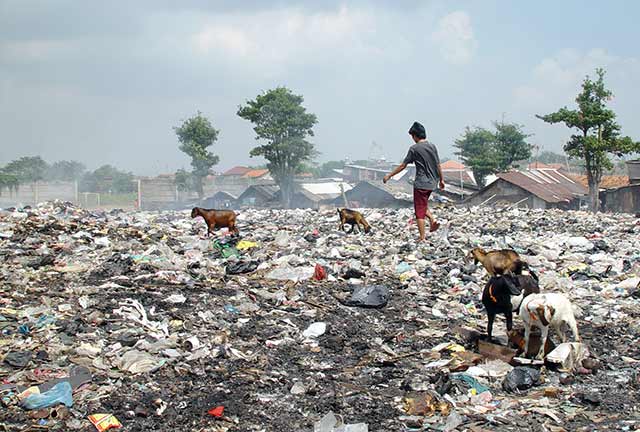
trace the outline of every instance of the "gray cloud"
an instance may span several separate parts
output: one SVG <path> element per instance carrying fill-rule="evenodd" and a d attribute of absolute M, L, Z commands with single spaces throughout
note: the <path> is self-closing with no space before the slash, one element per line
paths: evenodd
<path fill-rule="evenodd" d="M 401 159 L 408 143 L 406 129 L 415 119 L 426 123 L 431 138 L 442 147 L 442 154 L 451 154 L 453 141 L 467 124 L 487 125 L 506 111 L 509 119 L 535 129 L 537 140 L 549 139 L 558 150 L 560 131 L 542 125 L 532 117 L 541 107 L 523 103 L 523 95 L 543 89 L 545 77 L 539 77 L 540 59 L 532 59 L 529 75 L 514 77 L 511 70 L 496 70 L 492 60 L 483 58 L 483 48 L 492 42 L 475 28 L 483 23 L 471 10 L 449 9 L 447 2 L 403 2 L 401 6 L 392 1 L 320 2 L 139 1 L 131 2 L 28 1 L 0 0 L 0 144 L 0 164 L 22 155 L 41 154 L 48 160 L 79 159 L 92 167 L 108 162 L 142 174 L 172 171 L 189 163 L 179 151 L 172 127 L 199 110 L 209 116 L 222 133 L 214 151 L 221 156 L 220 170 L 239 163 L 259 163 L 247 156 L 255 141 L 250 125 L 235 115 L 238 106 L 262 91 L 282 84 L 305 96 L 305 106 L 319 117 L 315 140 L 323 160 L 347 157 L 366 157 L 374 140 L 382 147 L 388 158 Z M 611 64 L 622 71 L 633 71 L 633 58 Z M 574 81 L 559 84 L 569 95 L 578 90 Z M 625 80 L 615 80 L 625 87 L 639 84 L 633 74 Z"/>

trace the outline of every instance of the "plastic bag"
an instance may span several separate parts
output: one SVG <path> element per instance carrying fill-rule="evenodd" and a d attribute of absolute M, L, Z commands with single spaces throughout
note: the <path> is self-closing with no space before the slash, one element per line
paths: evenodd
<path fill-rule="evenodd" d="M 69 382 L 62 382 L 57 384 L 50 390 L 46 392 L 38 394 L 31 394 L 20 403 L 22 407 L 28 410 L 36 410 L 50 407 L 55 405 L 62 404 L 68 407 L 73 407 L 72 388 Z"/>
<path fill-rule="evenodd" d="M 382 285 L 370 285 L 368 286 L 359 286 L 355 287 L 350 299 L 345 302 L 345 305 L 350 306 L 354 306 L 370 308 L 377 308 L 384 307 L 387 303 L 390 296 L 388 288 Z"/>
<path fill-rule="evenodd" d="M 503 389 L 508 392 L 515 392 L 518 390 L 525 390 L 539 383 L 540 377 L 540 371 L 536 369 L 528 367 L 518 366 L 513 369 L 505 378 L 502 384 Z"/>

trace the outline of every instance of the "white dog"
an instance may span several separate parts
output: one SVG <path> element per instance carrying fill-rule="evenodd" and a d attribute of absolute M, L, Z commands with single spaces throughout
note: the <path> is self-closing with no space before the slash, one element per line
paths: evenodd
<path fill-rule="evenodd" d="M 577 326 L 571 302 L 563 294 L 553 293 L 542 293 L 540 294 L 533 294 L 525 297 L 520 306 L 519 313 L 525 325 L 525 353 L 528 353 L 530 333 L 533 325 L 541 329 L 541 346 L 537 356 L 538 359 L 544 359 L 544 352 L 550 326 L 554 328 L 561 338 L 563 343 L 568 340 L 562 328 L 562 324 L 567 324 L 572 332 L 576 342 L 580 342 Z"/>

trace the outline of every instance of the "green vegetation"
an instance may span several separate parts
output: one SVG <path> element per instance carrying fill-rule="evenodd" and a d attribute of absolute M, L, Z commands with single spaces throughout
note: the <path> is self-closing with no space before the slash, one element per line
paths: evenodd
<path fill-rule="evenodd" d="M 313 144 L 307 141 L 307 136 L 313 136 L 313 126 L 318 122 L 315 114 L 307 113 L 302 104 L 304 98 L 300 95 L 295 95 L 287 87 L 278 87 L 258 96 L 239 108 L 237 113 L 240 117 L 253 123 L 257 140 L 263 140 L 267 143 L 253 148 L 250 153 L 251 157 L 262 156 L 268 161 L 267 166 L 274 179 L 280 188 L 283 206 L 289 209 L 293 188 L 294 175 L 304 171 L 305 165 L 309 163 L 317 153 Z"/>
<path fill-rule="evenodd" d="M 179 177 L 178 187 L 184 190 L 193 190 L 198 193 L 199 198 L 203 198 L 203 182 L 206 177 L 211 174 L 211 168 L 219 162 L 219 157 L 210 152 L 208 149 L 217 140 L 219 133 L 212 125 L 210 121 L 199 112 L 195 116 L 186 120 L 178 127 L 173 127 L 180 143 L 180 150 L 191 157 L 191 163 L 192 169 L 191 173 L 187 173 L 184 169 L 178 172 L 176 177 Z"/>
<path fill-rule="evenodd" d="M 563 123 L 570 129 L 575 129 L 579 132 L 571 136 L 569 141 L 565 144 L 564 149 L 569 156 L 583 160 L 587 176 L 592 211 L 596 212 L 599 208 L 599 185 L 604 171 L 613 168 L 610 153 L 619 157 L 628 154 L 640 152 L 640 143 L 634 141 L 628 136 L 622 137 L 620 131 L 621 127 L 615 120 L 617 115 L 606 106 L 612 97 L 612 92 L 605 87 L 604 80 L 605 71 L 597 68 L 596 72 L 597 78 L 594 82 L 588 75 L 583 81 L 582 90 L 576 98 L 577 108 L 572 110 L 565 107 L 551 114 L 536 116 L 542 120 L 550 124 Z"/>
<path fill-rule="evenodd" d="M 532 145 L 527 142 L 527 138 L 532 136 L 523 132 L 523 126 L 513 123 L 505 123 L 493 122 L 495 132 L 481 127 L 466 128 L 462 136 L 456 141 L 454 146 L 459 150 L 454 154 L 459 155 L 465 164 L 470 167 L 479 186 L 484 187 L 486 176 L 500 172 L 505 171 L 514 166 L 517 161 L 526 160 L 531 156 Z"/>

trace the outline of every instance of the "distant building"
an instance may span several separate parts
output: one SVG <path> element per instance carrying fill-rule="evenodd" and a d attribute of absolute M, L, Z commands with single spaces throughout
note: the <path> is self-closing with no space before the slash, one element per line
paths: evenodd
<path fill-rule="evenodd" d="M 221 174 L 223 176 L 236 176 L 241 177 L 252 171 L 252 169 L 248 167 L 240 166 L 236 166 L 234 167 L 229 169 Z"/>
<path fill-rule="evenodd" d="M 413 188 L 407 183 L 408 188 L 403 186 L 403 190 L 395 189 L 388 185 L 384 185 L 382 182 L 362 181 L 345 193 L 349 207 L 357 208 L 361 207 L 374 208 L 403 208 L 412 206 L 412 196 L 409 192 Z M 344 203 L 342 197 L 338 197 L 332 202 L 339 207 L 343 207 Z"/>
<path fill-rule="evenodd" d="M 603 190 L 622 187 L 630 184 L 629 178 L 628 176 L 614 175 L 603 175 L 598 189 Z M 572 174 L 571 177 L 587 188 L 588 188 L 588 180 L 586 175 L 576 175 Z"/>
<path fill-rule="evenodd" d="M 388 169 L 378 168 L 372 168 L 359 165 L 348 164 L 343 167 L 342 172 L 343 179 L 348 182 L 355 183 L 366 180 L 371 181 L 382 181 L 385 175 L 389 173 L 392 169 L 390 166 Z M 408 171 L 406 170 L 391 178 L 395 181 L 399 181 L 407 176 Z"/>
<path fill-rule="evenodd" d="M 558 163 L 553 163 L 547 164 L 537 161 L 535 161 L 528 164 L 528 168 L 529 170 L 536 169 L 547 169 L 564 170 L 568 169 L 566 164 Z"/>
<path fill-rule="evenodd" d="M 227 192 L 223 191 L 220 191 L 209 197 L 202 200 L 201 206 L 206 208 L 221 209 L 233 209 L 237 207 L 237 197 Z"/>
<path fill-rule="evenodd" d="M 467 168 L 464 164 L 454 160 L 449 160 L 441 163 L 441 168 L 445 185 L 445 190 L 437 190 L 436 194 L 442 195 L 450 199 L 457 201 L 462 200 L 474 194 L 479 189 L 472 171 Z"/>
<path fill-rule="evenodd" d="M 238 206 L 245 207 L 276 207 L 280 198 L 280 191 L 278 186 L 274 184 L 266 184 L 264 185 L 254 185 L 250 186 L 238 197 L 237 202 Z"/>
<path fill-rule="evenodd" d="M 252 169 L 244 174 L 243 177 L 256 180 L 258 179 L 265 180 L 273 180 L 270 174 L 268 169 Z"/>
<path fill-rule="evenodd" d="M 640 213 L 640 160 L 627 161 L 628 177 L 627 176 L 628 184 L 612 188 L 606 188 L 600 192 L 601 208 L 606 211 L 617 212 L 632 213 L 636 214 Z"/>
<path fill-rule="evenodd" d="M 588 189 L 565 173 L 554 169 L 534 169 L 522 171 L 516 170 L 497 174 L 497 179 L 472 196 L 462 202 L 468 206 L 481 205 L 514 204 L 531 208 L 547 208 L 578 209 L 588 198 Z"/>
<path fill-rule="evenodd" d="M 292 207 L 297 208 L 310 208 L 317 209 L 323 206 L 333 205 L 334 200 L 342 196 L 342 191 L 346 192 L 352 189 L 352 186 L 347 183 L 338 181 L 323 181 L 325 182 L 301 183 L 296 186 L 297 191 L 293 194 L 292 201 Z"/>

